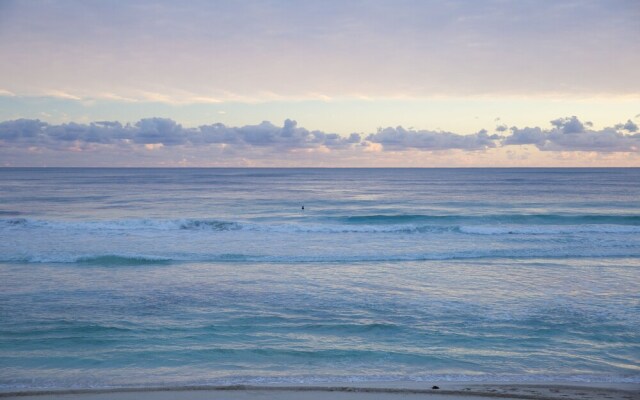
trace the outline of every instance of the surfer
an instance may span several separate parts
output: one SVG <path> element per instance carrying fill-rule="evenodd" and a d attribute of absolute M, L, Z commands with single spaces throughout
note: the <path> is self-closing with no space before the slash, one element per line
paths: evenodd
<path fill-rule="evenodd" d="M 305 209 L 303 204 L 301 208 L 303 211 Z"/>

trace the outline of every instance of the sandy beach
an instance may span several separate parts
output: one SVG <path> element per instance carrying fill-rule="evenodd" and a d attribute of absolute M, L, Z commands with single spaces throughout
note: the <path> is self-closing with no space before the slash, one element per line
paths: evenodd
<path fill-rule="evenodd" d="M 508 399 L 552 400 L 561 399 L 594 400 L 640 400 L 640 384 L 543 384 L 443 383 L 429 384 L 412 382 L 402 383 L 390 383 L 306 386 L 255 386 L 245 385 L 223 386 L 203 386 L 164 388 L 137 388 L 48 391 L 32 391 L 0 393 L 0 398 L 52 400 L 131 400 L 135 399 L 148 400 L 167 400 L 171 399 L 198 400 L 212 399 L 216 400 L 283 399 L 318 400 L 322 399 L 355 400 L 374 399 L 391 400 L 424 398 L 434 400 L 444 399 L 451 400 L 468 400 L 493 398 Z"/>

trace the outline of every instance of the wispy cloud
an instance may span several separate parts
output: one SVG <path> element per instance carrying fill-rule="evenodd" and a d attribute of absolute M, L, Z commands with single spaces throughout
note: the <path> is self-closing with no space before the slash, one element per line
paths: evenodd
<path fill-rule="evenodd" d="M 399 0 L 384 0 L 368 2 L 328 0 L 321 2 L 268 2 L 253 0 L 230 2 L 195 1 L 184 4 L 164 0 L 124 1 L 116 5 L 98 2 L 4 2 L 0 46 L 4 62 L 0 64 L 0 87 L 17 94 L 41 95 L 48 89 L 59 88 L 57 95 L 85 98 L 108 92 L 124 98 L 136 98 L 135 91 L 148 92 L 146 97 L 161 102 L 204 101 L 237 98 L 262 101 L 285 98 L 332 99 L 360 94 L 365 98 L 422 98 L 430 96 L 534 95 L 571 96 L 638 96 L 640 92 L 636 69 L 640 59 L 637 23 L 640 13 L 635 1 L 492 1 L 462 0 L 454 2 Z M 178 94 L 183 90 L 194 96 Z"/>
<path fill-rule="evenodd" d="M 84 100 L 82 96 L 73 94 L 65 91 L 59 90 L 46 90 L 43 94 L 44 96 L 70 100 Z"/>
<path fill-rule="evenodd" d="M 222 102 L 237 97 L 232 95 L 228 98 L 220 98 L 205 94 L 192 93 L 183 91 L 173 91 L 159 92 L 143 90 L 137 90 L 123 89 L 119 91 L 90 93 L 85 91 L 46 90 L 41 92 L 34 92 L 19 96 L 25 98 L 49 97 L 66 100 L 72 100 L 87 103 L 85 102 L 105 101 L 129 103 L 160 103 L 174 105 L 199 104 L 213 104 Z"/>

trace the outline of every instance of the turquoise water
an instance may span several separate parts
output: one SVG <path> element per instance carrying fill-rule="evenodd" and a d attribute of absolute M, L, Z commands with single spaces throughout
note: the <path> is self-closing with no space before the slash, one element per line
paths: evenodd
<path fill-rule="evenodd" d="M 403 380 L 607 381 L 640 383 L 640 169 L 185 169 L 0 169 L 0 389 L 136 386 L 281 382 L 286 383 Z"/>

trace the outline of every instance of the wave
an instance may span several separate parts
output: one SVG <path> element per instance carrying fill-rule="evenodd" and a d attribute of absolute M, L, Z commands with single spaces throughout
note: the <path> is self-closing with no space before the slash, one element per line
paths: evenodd
<path fill-rule="evenodd" d="M 340 225 L 312 225 L 308 226 L 282 225 L 269 227 L 269 231 L 299 233 L 404 233 L 408 234 L 423 233 L 444 233 L 448 232 L 475 235 L 500 235 L 513 234 L 530 235 L 592 233 L 617 233 L 621 234 L 640 233 L 640 226 L 630 225 L 604 225 L 592 224 L 590 225 L 474 225 L 465 226 L 457 225 L 444 226 L 432 225 L 389 225 L 385 226 L 369 225 L 356 226 Z"/>
<path fill-rule="evenodd" d="M 222 231 L 237 230 L 242 229 L 242 225 L 237 222 L 232 222 L 220 220 L 202 219 L 129 219 L 97 221 L 73 221 L 43 220 L 23 218 L 11 218 L 9 219 L 0 219 L 0 228 L 38 228 L 64 230 L 115 231 L 156 230 L 199 230 Z"/>
<path fill-rule="evenodd" d="M 640 233 L 640 226 L 630 225 L 595 225 L 543 225 L 521 226 L 463 226 L 459 227 L 459 231 L 466 234 L 485 235 L 503 235 L 507 234 L 534 235 L 593 233 L 602 233 L 621 234 Z"/>
<path fill-rule="evenodd" d="M 36 229 L 62 231 L 70 233 L 130 233 L 150 231 L 183 231 L 216 232 L 246 231 L 282 233 L 373 233 L 423 234 L 452 233 L 475 235 L 497 235 L 516 234 L 527 235 L 597 233 L 628 234 L 640 233 L 640 221 L 636 225 L 636 216 L 611 216 L 607 218 L 573 217 L 564 221 L 569 223 L 560 223 L 555 216 L 548 219 L 534 217 L 546 223 L 535 223 L 524 217 L 521 223 L 505 223 L 486 217 L 434 217 L 405 215 L 407 216 L 371 216 L 336 218 L 331 222 L 311 219 L 302 221 L 261 223 L 244 221 L 230 221 L 211 219 L 132 219 L 97 221 L 71 221 L 43 220 L 23 218 L 10 218 L 0 219 L 0 230 Z M 557 222 L 551 225 L 550 220 Z"/>
<path fill-rule="evenodd" d="M 326 220 L 349 224 L 401 224 L 406 223 L 461 224 L 472 223 L 485 224 L 489 223 L 510 224 L 566 224 L 571 225 L 594 224 L 640 225 L 640 215 L 633 214 L 629 215 L 587 214 L 578 215 L 556 214 L 503 214 L 481 215 L 434 215 L 412 214 L 375 214 L 371 215 L 347 216 L 330 217 Z"/>
<path fill-rule="evenodd" d="M 21 214 L 22 213 L 18 211 L 6 210 L 0 210 L 0 216 L 16 216 Z"/>
<path fill-rule="evenodd" d="M 99 256 L 85 256 L 77 257 L 73 262 L 94 265 L 144 265 L 151 264 L 156 265 L 162 263 L 167 263 L 171 261 L 169 258 L 152 256 L 131 256 L 109 255 L 103 255 Z"/>
<path fill-rule="evenodd" d="M 0 258 L 0 262 L 32 263 L 37 264 L 41 263 L 80 264 L 100 266 L 126 266 L 166 264 L 175 261 L 187 261 L 188 259 L 184 258 L 179 260 L 175 258 L 157 256 L 143 255 L 126 255 L 108 254 L 88 255 L 66 254 L 35 254 L 24 256 L 7 256 Z"/>
<path fill-rule="evenodd" d="M 640 257 L 640 253 L 636 252 L 615 254 L 589 254 L 576 250 L 577 251 L 549 254 L 545 253 L 521 251 L 509 252 L 471 252 L 419 254 L 391 254 L 369 255 L 365 254 L 349 255 L 262 255 L 240 254 L 191 254 L 158 256 L 152 255 L 120 255 L 108 254 L 88 255 L 66 254 L 42 254 L 23 256 L 0 256 L 0 262 L 35 264 L 77 264 L 81 265 L 114 267 L 121 266 L 167 265 L 173 263 L 191 262 L 200 263 L 247 263 L 251 262 L 262 263 L 294 264 L 299 263 L 348 263 L 371 262 L 402 262 L 464 260 L 533 259 L 560 260 L 569 258 L 573 259 L 578 258 L 594 259 L 603 258 L 620 259 L 631 258 L 635 259 Z"/>
<path fill-rule="evenodd" d="M 207 230 L 220 231 L 237 230 L 242 229 L 242 225 L 238 223 L 234 222 L 221 221 L 213 220 L 181 220 L 179 223 L 179 228 L 186 230 Z"/>

